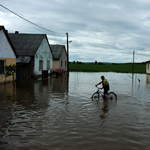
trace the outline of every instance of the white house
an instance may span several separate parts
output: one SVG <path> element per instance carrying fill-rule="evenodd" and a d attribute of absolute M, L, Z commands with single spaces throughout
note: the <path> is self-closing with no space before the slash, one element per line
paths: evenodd
<path fill-rule="evenodd" d="M 6 81 L 13 81 L 13 78 L 12 76 L 6 77 L 5 76 L 5 66 L 14 65 L 16 65 L 16 59 L 17 55 L 13 46 L 8 36 L 7 31 L 8 30 L 5 30 L 4 26 L 0 26 L 0 83 L 4 83 Z M 15 77 L 14 77 L 15 80 L 17 78 Z"/>
<path fill-rule="evenodd" d="M 18 32 L 14 32 L 16 33 L 10 33 L 8 34 L 10 38 L 18 56 L 17 61 L 17 63 L 23 63 L 25 70 L 21 72 L 18 72 L 19 76 L 18 74 L 19 77 L 23 76 L 25 77 L 42 75 L 42 70 L 46 70 L 49 72 L 47 73 L 52 73 L 53 69 L 53 57 L 49 44 L 46 34 L 21 34 Z"/>

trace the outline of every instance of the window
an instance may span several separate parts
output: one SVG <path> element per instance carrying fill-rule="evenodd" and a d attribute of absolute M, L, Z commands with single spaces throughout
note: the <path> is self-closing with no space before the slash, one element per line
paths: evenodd
<path fill-rule="evenodd" d="M 43 70 L 43 60 L 39 60 L 39 71 L 42 70 Z"/>
<path fill-rule="evenodd" d="M 61 61 L 61 68 L 63 65 L 63 61 Z"/>
<path fill-rule="evenodd" d="M 0 59 L 0 74 L 4 74 L 5 72 L 5 67 L 4 69 L 5 63 L 5 61 L 1 61 Z"/>
<path fill-rule="evenodd" d="M 50 60 L 47 60 L 47 70 L 51 69 L 50 68 Z"/>

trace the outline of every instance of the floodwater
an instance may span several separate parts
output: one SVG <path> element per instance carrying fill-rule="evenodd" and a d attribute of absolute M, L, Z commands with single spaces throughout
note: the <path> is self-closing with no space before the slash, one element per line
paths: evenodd
<path fill-rule="evenodd" d="M 13 83 L 0 84 L 0 150 L 48 150 L 52 149 L 61 150 L 84 150 L 100 150 L 98 149 L 107 150 L 142 150 L 140 149 L 149 150 L 150 148 L 150 76 L 143 74 L 133 74 L 105 72 L 97 73 L 83 73 L 71 72 L 68 79 L 66 75 L 56 78 L 54 77 L 40 82 L 26 81 L 17 81 L 13 87 Z M 96 90 L 94 85 L 100 82 L 100 76 L 103 75 L 109 80 L 111 90 L 117 94 L 118 98 L 116 103 L 109 101 L 92 101 L 91 96 Z"/>

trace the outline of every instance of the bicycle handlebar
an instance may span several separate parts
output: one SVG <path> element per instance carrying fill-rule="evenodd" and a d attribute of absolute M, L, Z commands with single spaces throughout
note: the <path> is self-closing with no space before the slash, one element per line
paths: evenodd
<path fill-rule="evenodd" d="M 101 90 L 102 89 L 96 86 L 95 87 Z"/>

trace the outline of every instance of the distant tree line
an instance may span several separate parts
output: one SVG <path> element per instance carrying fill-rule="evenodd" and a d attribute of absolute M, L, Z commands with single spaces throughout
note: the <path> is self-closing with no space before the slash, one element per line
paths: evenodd
<path fill-rule="evenodd" d="M 71 63 L 73 64 L 88 64 L 86 62 L 76 61 L 75 60 Z M 96 64 L 101 65 L 105 65 L 101 62 L 99 62 L 95 61 L 96 62 L 91 63 L 93 62 L 89 63 L 92 64 L 98 65 Z M 68 62 L 70 63 L 72 62 Z"/>

